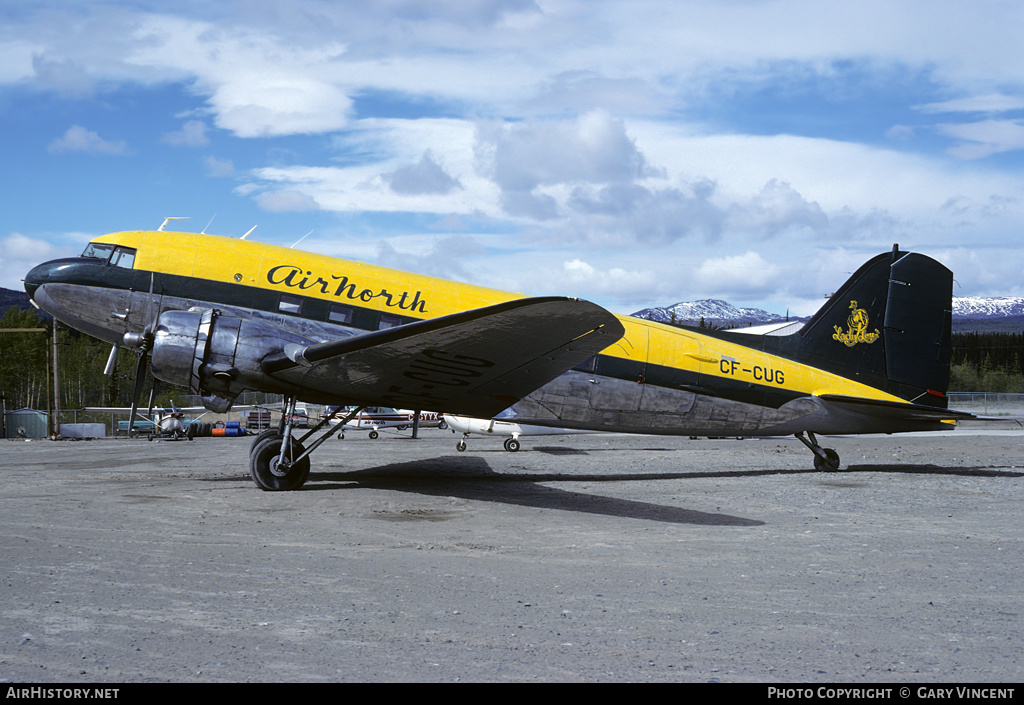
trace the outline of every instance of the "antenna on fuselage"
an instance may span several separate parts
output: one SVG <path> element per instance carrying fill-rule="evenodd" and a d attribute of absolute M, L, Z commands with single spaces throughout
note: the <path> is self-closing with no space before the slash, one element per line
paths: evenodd
<path fill-rule="evenodd" d="M 190 219 L 187 217 L 166 217 L 161 226 L 156 230 L 162 232 L 171 220 L 185 220 Z"/>
<path fill-rule="evenodd" d="M 214 214 L 213 218 L 212 216 L 206 227 L 199 233 L 205 235 L 207 230 L 212 223 L 216 216 L 216 214 Z"/>
<path fill-rule="evenodd" d="M 309 232 L 293 244 L 289 249 L 293 249 L 299 244 L 307 237 L 311 234 L 312 234 L 313 230 L 310 230 Z"/>
<path fill-rule="evenodd" d="M 250 230 L 243 235 L 240 239 L 245 240 L 258 226 L 259 225 L 254 225 Z"/>

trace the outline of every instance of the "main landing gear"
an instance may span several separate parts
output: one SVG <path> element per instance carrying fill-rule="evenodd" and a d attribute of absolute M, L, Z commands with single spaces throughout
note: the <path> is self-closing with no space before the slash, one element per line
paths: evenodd
<path fill-rule="evenodd" d="M 330 423 L 344 408 L 340 407 L 299 438 L 292 437 L 293 424 L 291 420 L 296 402 L 296 397 L 290 397 L 285 407 L 281 425 L 276 429 L 269 429 L 256 436 L 250 449 L 249 462 L 250 474 L 256 486 L 265 491 L 287 491 L 300 489 L 308 478 L 310 470 L 309 455 L 333 434 L 332 428 L 305 448 L 305 443 L 314 435 Z M 347 415 L 341 422 L 342 426 L 356 416 L 364 407 L 359 407 Z"/>
<path fill-rule="evenodd" d="M 806 445 L 814 454 L 814 466 L 817 471 L 822 472 L 830 472 L 838 470 L 840 463 L 840 459 L 838 454 L 835 450 L 828 448 L 823 448 L 819 445 L 813 432 L 808 431 L 806 438 L 803 431 L 794 434 L 796 438 Z"/>

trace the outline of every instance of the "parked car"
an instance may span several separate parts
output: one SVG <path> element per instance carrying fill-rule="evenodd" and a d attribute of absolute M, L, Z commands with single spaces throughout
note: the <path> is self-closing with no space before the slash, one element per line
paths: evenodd
<path fill-rule="evenodd" d="M 308 428 L 309 424 L 309 420 L 307 410 L 302 407 L 296 407 L 293 414 L 291 415 L 290 420 L 295 427 L 302 428 Z"/>

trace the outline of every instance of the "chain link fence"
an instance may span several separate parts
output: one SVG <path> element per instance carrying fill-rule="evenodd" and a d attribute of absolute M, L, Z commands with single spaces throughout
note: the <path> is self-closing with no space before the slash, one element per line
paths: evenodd
<path fill-rule="evenodd" d="M 1019 393 L 969 392 L 949 392 L 947 395 L 950 408 L 988 416 L 1024 417 L 1024 394 Z"/>

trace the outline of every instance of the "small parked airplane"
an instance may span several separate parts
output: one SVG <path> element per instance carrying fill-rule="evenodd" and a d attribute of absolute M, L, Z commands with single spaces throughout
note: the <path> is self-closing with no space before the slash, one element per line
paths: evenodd
<path fill-rule="evenodd" d="M 202 407 L 192 407 L 180 408 L 176 406 L 172 399 L 169 410 L 162 407 L 150 407 L 147 414 L 142 414 L 134 407 L 87 407 L 85 411 L 102 412 L 125 413 L 131 414 L 129 419 L 128 430 L 129 435 L 136 436 L 145 432 L 149 440 L 156 438 L 165 438 L 173 440 L 193 439 L 193 434 L 189 432 L 193 420 L 185 421 L 185 413 L 200 412 L 196 420 L 209 412 Z"/>
<path fill-rule="evenodd" d="M 474 418 L 449 414 L 445 414 L 443 418 L 446 423 L 454 432 L 463 434 L 456 444 L 456 448 L 460 453 L 467 449 L 467 439 L 470 434 L 489 436 L 506 436 L 502 446 L 508 451 L 515 452 L 520 449 L 519 437 L 524 436 L 547 435 L 559 435 L 581 433 L 592 433 L 596 431 L 524 425 L 502 417 L 502 415 L 489 419 Z"/>
<path fill-rule="evenodd" d="M 401 432 L 413 426 L 417 411 L 405 409 L 397 409 L 386 407 L 349 407 L 348 411 L 355 414 L 344 426 L 338 438 L 343 438 L 344 429 L 365 430 L 369 429 L 369 438 L 378 439 L 380 428 L 395 428 Z M 419 427 L 438 426 L 444 427 L 442 417 L 436 412 L 419 412 Z M 344 410 L 337 410 L 331 406 L 329 412 L 343 413 Z"/>
<path fill-rule="evenodd" d="M 565 297 L 534 298 L 241 239 L 178 232 L 130 231 L 94 238 L 81 257 L 54 260 L 34 267 L 24 278 L 32 302 L 65 324 L 113 344 L 137 349 L 141 374 L 151 358 L 154 377 L 197 391 L 209 411 L 227 412 L 242 391 L 251 389 L 286 395 L 284 422 L 257 435 L 250 453 L 250 473 L 256 485 L 265 490 L 297 490 L 308 479 L 311 455 L 333 432 L 311 439 L 341 413 L 330 414 L 299 438 L 292 437 L 291 413 L 299 399 L 310 403 L 431 409 L 487 419 L 510 407 L 520 423 L 549 427 L 692 436 L 770 436 L 792 434 L 812 451 L 816 469 L 837 470 L 839 455 L 817 443 L 816 434 L 859 434 L 948 429 L 972 415 L 947 409 L 951 332 L 952 272 L 931 258 L 895 248 L 866 262 L 798 333 L 787 336 L 754 336 L 665 325 L 611 313 L 593 303 Z"/>

